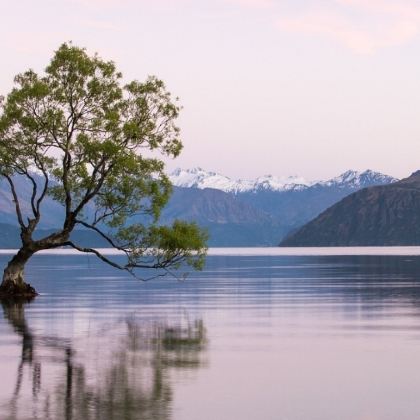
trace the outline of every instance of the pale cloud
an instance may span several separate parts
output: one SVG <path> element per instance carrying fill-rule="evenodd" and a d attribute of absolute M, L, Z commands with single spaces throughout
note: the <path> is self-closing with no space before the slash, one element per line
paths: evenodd
<path fill-rule="evenodd" d="M 80 6 L 85 7 L 93 7 L 98 8 L 96 7 L 106 8 L 123 7 L 136 2 L 133 0 L 64 0 L 68 3 L 74 3 Z"/>
<path fill-rule="evenodd" d="M 178 6 L 192 3 L 194 0 L 64 0 L 71 3 L 77 3 L 81 5 L 89 7 L 90 6 L 97 8 L 97 7 L 108 8 L 117 8 L 119 9 L 130 6 L 131 7 L 139 6 L 151 8 L 157 8 L 166 7 L 172 9 Z"/>
<path fill-rule="evenodd" d="M 227 3 L 237 4 L 238 5 L 247 7 L 258 8 L 269 8 L 274 6 L 275 4 L 275 0 L 226 0 Z"/>
<path fill-rule="evenodd" d="M 302 8 L 302 2 L 296 13 L 292 13 L 289 6 L 289 12 L 280 11 L 281 7 L 286 5 L 291 6 L 290 2 L 283 0 L 225 0 L 226 2 L 238 4 L 243 7 L 262 8 L 269 8 L 271 16 L 275 19 L 278 27 L 283 31 L 306 34 L 312 36 L 321 36 L 335 40 L 359 54 L 370 54 L 379 49 L 404 44 L 415 38 L 420 32 L 420 3 L 416 0 L 329 0 L 321 2 L 317 0 L 307 0 Z"/>
<path fill-rule="evenodd" d="M 278 20 L 278 25 L 280 29 L 292 32 L 302 33 L 312 35 L 322 35 L 334 39 L 359 54 L 371 54 L 377 49 L 404 44 L 414 38 L 419 32 L 420 22 L 412 20 L 400 21 L 396 21 L 389 24 L 379 24 L 373 25 L 369 28 L 361 27 L 351 20 L 337 13 L 318 12 L 295 18 L 283 18 Z"/>
<path fill-rule="evenodd" d="M 324 9 L 306 12 L 298 16 L 285 16 L 277 20 L 278 27 L 284 31 L 323 36 L 335 40 L 359 54 L 370 54 L 379 49 L 404 44 L 415 38 L 420 33 L 420 6 L 410 1 L 362 0 L 332 0 L 328 11 Z M 353 15 L 357 13 L 357 18 Z"/>
<path fill-rule="evenodd" d="M 401 0 L 397 1 L 393 0 L 368 0 L 370 1 L 362 0 L 335 0 L 336 3 L 353 7 L 375 14 L 385 14 L 393 16 L 394 18 L 415 19 L 420 19 L 420 8 L 419 3 L 407 0 Z"/>

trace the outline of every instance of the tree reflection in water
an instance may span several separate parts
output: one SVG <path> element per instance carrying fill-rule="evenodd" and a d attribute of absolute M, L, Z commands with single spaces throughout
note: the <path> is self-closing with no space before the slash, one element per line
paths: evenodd
<path fill-rule="evenodd" d="M 24 302 L 2 302 L 5 318 L 22 340 L 22 351 L 15 384 L 11 386 L 12 397 L 2 406 L 0 417 L 8 419 L 44 419 L 87 420 L 91 419 L 162 420 L 171 418 L 172 394 L 171 370 L 189 372 L 205 365 L 206 334 L 202 321 L 178 323 L 157 322 L 141 322 L 133 318 L 127 319 L 73 344 L 70 340 L 37 335 L 31 331 L 25 319 Z M 24 384 L 27 377 L 28 383 Z"/>

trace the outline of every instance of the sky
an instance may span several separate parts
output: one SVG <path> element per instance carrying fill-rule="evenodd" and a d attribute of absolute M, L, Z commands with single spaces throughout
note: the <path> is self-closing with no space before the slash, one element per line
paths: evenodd
<path fill-rule="evenodd" d="M 14 75 L 31 67 L 41 73 L 60 44 L 69 41 L 116 63 L 127 82 L 133 79 L 144 80 L 150 73 L 164 80 L 169 91 L 179 98 L 183 109 L 179 120 L 184 148 L 180 158 L 166 162 L 168 169 L 200 167 L 236 178 L 251 178 L 265 174 L 282 175 L 298 174 L 309 179 L 325 179 L 350 169 L 363 170 L 369 168 L 401 178 L 420 168 L 420 2 L 415 0 L 65 0 L 0 0 L 0 43 L 1 53 L 0 94 L 5 95 L 11 88 Z"/>

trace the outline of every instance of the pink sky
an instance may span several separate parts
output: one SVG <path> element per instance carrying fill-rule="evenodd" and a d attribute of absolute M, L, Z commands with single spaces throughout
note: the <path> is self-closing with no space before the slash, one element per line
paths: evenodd
<path fill-rule="evenodd" d="M 115 60 L 127 79 L 142 79 L 149 74 L 155 74 L 165 80 L 170 90 L 179 97 L 184 108 L 180 121 L 185 148 L 181 157 L 174 162 L 168 162 L 168 168 L 200 166 L 236 177 L 252 177 L 263 174 L 300 174 L 308 178 L 326 178 L 350 168 L 361 169 L 372 168 L 400 177 L 420 168 L 420 58 L 418 54 L 420 41 L 420 6 L 417 1 L 405 0 L 200 0 L 38 0 L 0 3 L 1 27 L 2 71 L 0 75 L 0 93 L 5 94 L 10 89 L 13 76 L 29 67 L 41 71 L 59 43 L 70 40 L 106 58 Z"/>

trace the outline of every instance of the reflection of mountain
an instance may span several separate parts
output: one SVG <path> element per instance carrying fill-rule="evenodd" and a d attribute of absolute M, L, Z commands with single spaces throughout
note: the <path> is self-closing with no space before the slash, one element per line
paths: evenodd
<path fill-rule="evenodd" d="M 184 324 L 150 323 L 141 323 L 134 319 L 128 319 L 112 328 L 106 328 L 94 337 L 90 336 L 76 347 L 71 341 L 53 337 L 39 336 L 32 332 L 26 323 L 23 303 L 15 302 L 2 302 L 5 318 L 22 339 L 22 353 L 16 378 L 16 385 L 11 390 L 12 397 L 1 414 L 0 418 L 21 419 L 32 418 L 36 412 L 41 418 L 73 420 L 106 419 L 123 419 L 162 420 L 171 418 L 172 389 L 170 373 L 174 370 L 190 370 L 199 368 L 204 363 L 201 355 L 206 343 L 204 324 L 200 321 Z M 29 376 L 30 385 L 24 383 Z M 30 371 L 30 376 L 25 374 L 25 369 Z"/>

